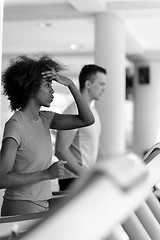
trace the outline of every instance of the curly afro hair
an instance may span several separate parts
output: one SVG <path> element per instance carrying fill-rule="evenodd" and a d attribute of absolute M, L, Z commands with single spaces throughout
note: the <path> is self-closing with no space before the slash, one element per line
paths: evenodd
<path fill-rule="evenodd" d="M 54 68 L 54 69 L 57 73 L 63 70 L 64 68 L 58 63 L 48 56 L 44 55 L 38 58 L 30 58 L 24 55 L 16 58 L 11 64 L 2 74 L 2 80 L 3 92 L 7 97 L 10 102 L 10 106 L 12 111 L 14 110 L 18 110 L 24 107 L 27 103 L 32 94 L 35 94 L 39 89 L 42 82 L 42 77 L 41 73 L 50 70 Z"/>

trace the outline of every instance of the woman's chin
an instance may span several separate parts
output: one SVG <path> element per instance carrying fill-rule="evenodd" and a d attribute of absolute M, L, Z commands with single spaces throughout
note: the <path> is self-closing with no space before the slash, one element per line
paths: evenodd
<path fill-rule="evenodd" d="M 50 107 L 51 103 L 46 103 L 48 104 L 44 104 L 43 107 L 48 107 L 46 108 Z"/>

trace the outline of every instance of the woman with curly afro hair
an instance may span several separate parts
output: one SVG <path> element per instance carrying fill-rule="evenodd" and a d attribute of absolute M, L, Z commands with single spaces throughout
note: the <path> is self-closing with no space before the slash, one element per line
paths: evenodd
<path fill-rule="evenodd" d="M 10 119 L 6 122 L 3 135 L 1 153 L 1 163 L 0 188 L 6 189 L 4 194 L 4 198 L 1 211 L 2 216 L 20 215 L 45 211 L 49 209 L 48 199 L 52 198 L 51 189 L 51 179 L 60 178 L 64 173 L 64 162 L 61 161 L 51 164 L 52 152 L 52 146 L 50 133 L 50 129 L 65 130 L 88 126 L 94 123 L 94 118 L 89 108 L 81 94 L 71 79 L 59 74 L 63 69 L 61 65 L 48 56 L 44 56 L 37 58 L 30 58 L 26 56 L 20 56 L 2 73 L 2 82 L 4 93 L 7 97 L 10 103 L 11 110 L 14 112 Z M 43 111 L 39 109 L 43 106 L 49 107 L 54 97 L 54 91 L 52 87 L 52 80 L 67 87 L 73 96 L 77 105 L 78 111 L 78 115 L 61 114 L 50 111 Z"/>

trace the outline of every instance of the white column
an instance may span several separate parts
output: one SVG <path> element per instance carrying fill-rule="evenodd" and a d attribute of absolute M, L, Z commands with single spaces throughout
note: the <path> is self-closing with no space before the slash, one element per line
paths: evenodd
<path fill-rule="evenodd" d="M 0 1 L 0 74 L 1 76 L 2 68 L 2 43 L 3 29 L 3 12 L 4 8 L 3 10 L 4 5 L 4 1 L 2 1 L 4 0 Z M 1 91 L 1 83 L 0 85 L 0 93 Z M 1 111 L 1 103 L 0 105 L 0 113 Z M 1 122 L 1 117 L 0 119 L 0 124 Z"/>
<path fill-rule="evenodd" d="M 125 29 L 124 22 L 122 17 L 116 14 L 112 13 L 98 13 L 95 18 L 95 64 L 99 65 L 107 69 L 107 82 L 106 91 L 103 95 L 100 100 L 96 102 L 96 106 L 98 110 L 100 116 L 102 127 L 100 142 L 106 154 L 119 154 L 124 153 L 125 149 L 125 142 L 124 119 L 125 90 Z"/>
<path fill-rule="evenodd" d="M 160 141 L 160 137 L 158 140 L 158 134 L 160 127 L 160 59 L 148 59 L 141 61 L 135 63 L 135 70 L 134 93 L 134 117 L 133 146 L 134 152 L 140 156 L 143 156 L 144 152 L 157 142 Z M 141 84 L 139 77 L 139 69 L 146 66 L 149 68 L 149 84 Z"/>
<path fill-rule="evenodd" d="M 3 30 L 2 32 L 3 26 L 3 11 L 4 1 L 2 0 L 0 2 L 0 73 L 1 75 L 2 67 L 2 63 L 1 65 L 2 61 L 2 34 Z M 0 208 L 1 210 L 1 206 L 2 204 L 3 198 L 2 198 L 4 194 L 4 190 L 0 190 Z M 1 100 L 0 102 L 0 114 L 1 112 Z M 1 125 L 1 116 L 0 118 L 0 127 Z M 0 86 L 0 93 L 1 91 L 1 84 Z M 1 141 L 1 137 L 0 135 L 0 139 Z"/>

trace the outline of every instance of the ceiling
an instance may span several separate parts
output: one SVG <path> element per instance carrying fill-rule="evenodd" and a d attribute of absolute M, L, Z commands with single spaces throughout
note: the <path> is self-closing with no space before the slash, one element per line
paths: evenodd
<path fill-rule="evenodd" d="M 94 13 L 107 11 L 116 12 L 124 17 L 126 29 L 126 55 L 139 54 L 150 51 L 160 53 L 160 0 L 153 0 L 149 1 L 139 0 L 132 1 L 110 0 L 4 0 L 4 14 L 3 37 L 3 54 L 35 53 L 40 52 L 49 52 L 58 55 L 65 55 L 84 54 L 88 55 L 94 53 Z M 76 44 L 73 45 L 71 49 L 71 44 Z"/>
<path fill-rule="evenodd" d="M 3 36 L 3 56 L 13 56 L 21 54 L 28 54 L 46 53 L 51 54 L 58 58 L 59 61 L 69 66 L 70 73 L 72 76 L 76 76 L 84 64 L 90 63 L 94 62 L 94 26 L 95 14 L 101 12 L 113 12 L 121 15 L 124 19 L 126 34 L 126 59 L 131 59 L 132 56 L 141 56 L 147 53 L 160 58 L 160 0 L 153 0 L 147 1 L 141 0 L 128 0 L 124 1 L 118 0 L 117 1 L 113 0 L 4 0 L 4 13 Z M 130 65 L 130 61 L 126 60 L 126 65 Z"/>
<path fill-rule="evenodd" d="M 126 34 L 126 65 L 130 67 L 130 61 L 127 61 L 127 59 L 131 60 L 135 55 L 141 56 L 148 55 L 160 59 L 160 0 L 152 0 L 148 1 L 142 0 L 71 0 L 4 0 L 3 42 L 2 52 L 3 50 L 2 67 L 6 59 L 11 58 L 20 54 L 25 54 L 30 55 L 44 52 L 55 56 L 61 62 L 69 66 L 69 73 L 74 81 L 76 82 L 78 73 L 83 65 L 85 64 L 94 62 L 94 22 L 96 13 L 105 12 L 113 12 L 121 15 L 124 19 Z M 59 85 L 55 87 L 55 97 L 53 103 L 53 107 L 55 111 L 62 111 L 71 100 L 71 96 L 65 87 Z"/>

